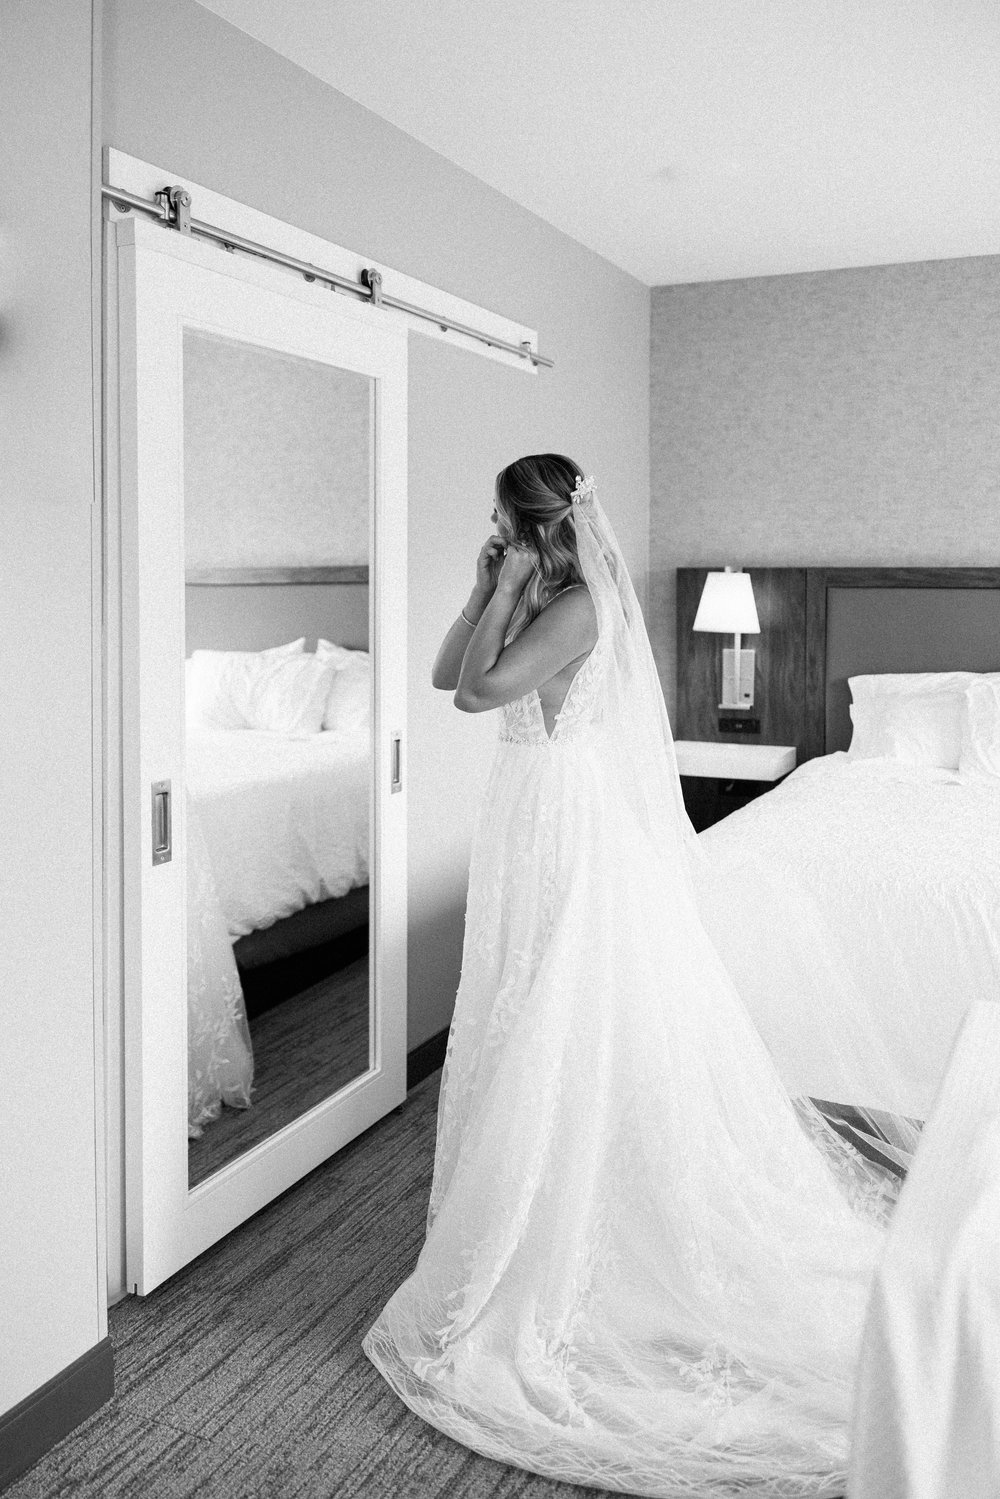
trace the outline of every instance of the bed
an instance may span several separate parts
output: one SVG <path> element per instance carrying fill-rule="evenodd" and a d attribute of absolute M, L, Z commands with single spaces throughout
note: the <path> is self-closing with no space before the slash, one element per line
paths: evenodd
<path fill-rule="evenodd" d="M 946 771 L 901 764 L 888 759 L 852 760 L 842 751 L 810 760 L 769 793 L 700 834 L 710 892 L 703 902 L 709 928 L 791 1092 L 925 1118 L 956 1034 L 971 1001 L 1000 998 L 1000 781 L 963 779 Z M 857 1078 L 867 1079 L 860 1097 Z"/>
<path fill-rule="evenodd" d="M 1000 999 L 1000 759 L 983 768 L 969 750 L 938 749 L 929 707 L 972 692 L 977 703 L 1000 682 L 1000 569 L 790 569 L 790 595 L 802 600 L 802 612 L 776 643 L 800 664 L 784 674 L 799 696 L 767 707 L 796 725 L 802 765 L 773 790 L 701 834 L 700 900 L 706 922 L 791 1092 L 921 1119 L 927 1115 L 959 1027 L 972 1001 Z M 899 693 L 892 741 L 852 742 L 851 678 L 861 725 L 866 693 Z M 763 618 L 759 648 L 767 651 L 767 624 Z M 696 689 L 689 672 L 685 690 L 690 698 Z M 782 674 L 764 661 L 773 683 Z"/>
<path fill-rule="evenodd" d="M 341 899 L 351 890 L 368 885 L 369 831 L 370 740 L 367 733 L 320 732 L 307 739 L 284 739 L 272 733 L 202 727 L 187 734 L 187 786 L 195 801 L 208 846 L 227 929 L 234 943 L 258 930 L 267 929 L 311 904 Z"/>
<path fill-rule="evenodd" d="M 328 638 L 353 651 L 367 651 L 369 634 L 369 569 L 363 565 L 311 567 L 203 570 L 189 573 L 186 586 L 186 647 L 189 658 L 200 650 L 265 652 L 277 642 L 301 639 L 304 651 L 314 650 L 318 639 Z M 308 894 L 284 913 L 249 927 L 246 922 L 233 924 L 234 953 L 242 971 L 256 970 L 359 932 L 369 921 L 367 882 L 350 886 L 345 893 L 324 897 Z M 206 772 L 205 788 L 218 787 L 220 780 L 255 774 L 250 763 L 254 750 L 236 751 L 237 759 L 231 773 L 220 767 L 215 773 L 205 763 L 211 748 L 195 746 L 193 766 Z M 309 759 L 296 759 L 293 741 L 287 741 L 291 758 L 288 775 L 294 778 Z M 268 773 L 288 780 L 273 755 Z M 313 753 L 336 755 L 334 748 Z M 316 880 L 304 884 L 318 891 Z M 219 854 L 226 859 L 224 842 Z"/>
<path fill-rule="evenodd" d="M 185 772 L 188 817 L 189 987 L 189 1134 L 195 1138 L 224 1104 L 249 1105 L 254 1063 L 247 1018 L 304 987 L 306 971 L 317 977 L 367 952 L 371 757 L 367 568 L 318 568 L 211 573 L 187 579 L 186 741 Z"/>
<path fill-rule="evenodd" d="M 338 939 L 347 957 L 358 955 L 358 943 L 345 943 L 350 934 L 367 935 L 369 854 L 370 739 L 367 730 L 319 732 L 307 739 L 286 739 L 273 733 L 200 727 L 189 732 L 186 743 L 188 842 L 189 1136 L 197 1139 L 223 1106 L 249 1107 L 255 1066 L 248 1018 L 288 996 L 280 961 L 308 950 L 323 952 L 327 968 L 341 961 L 330 949 Z M 248 987 L 248 968 L 267 998 L 254 1004 L 254 986 Z M 246 947 L 258 941 L 256 965 L 252 946 L 247 964 Z"/>

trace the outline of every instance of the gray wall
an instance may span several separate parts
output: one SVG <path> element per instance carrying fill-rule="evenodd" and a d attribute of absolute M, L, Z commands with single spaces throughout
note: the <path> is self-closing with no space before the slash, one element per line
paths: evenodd
<path fill-rule="evenodd" d="M 367 376 L 189 329 L 184 334 L 184 536 L 186 568 L 276 567 L 368 563 L 371 381 Z"/>
<path fill-rule="evenodd" d="M 660 288 L 652 293 L 651 412 L 651 623 L 664 685 L 672 692 L 674 675 L 674 569 L 681 565 L 996 564 L 1000 557 L 1000 261 L 996 256 Z"/>
<path fill-rule="evenodd" d="M 449 1023 L 459 971 L 468 847 L 475 801 L 495 731 L 492 715 L 462 716 L 428 682 L 436 646 L 471 587 L 476 553 L 488 531 L 493 478 L 498 467 L 525 451 L 565 450 L 597 477 L 643 587 L 648 556 L 648 289 L 442 158 L 188 0 L 166 0 L 154 6 L 107 0 L 104 142 L 189 176 L 196 181 L 540 330 L 542 349 L 558 361 L 555 370 L 532 377 L 433 340 L 410 334 L 410 703 L 410 1045 Z"/>
<path fill-rule="evenodd" d="M 0 1017 L 0 1414 L 22 1400 L 101 1340 L 107 1328 L 98 1218 L 102 1203 L 95 1132 L 95 1060 L 98 1054 L 95 1008 L 95 834 L 100 814 L 94 798 L 92 726 L 92 545 L 100 542 L 95 490 L 91 252 L 92 248 L 91 7 L 87 0 L 13 0 L 3 6 L 0 69 L 4 287 L 0 342 L 0 682 L 0 784 L 2 791 Z"/>

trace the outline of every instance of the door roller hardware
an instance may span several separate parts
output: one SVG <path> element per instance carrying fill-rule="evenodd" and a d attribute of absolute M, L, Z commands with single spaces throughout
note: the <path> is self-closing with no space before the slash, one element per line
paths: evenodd
<path fill-rule="evenodd" d="M 160 190 L 155 194 L 155 198 L 160 207 L 166 222 L 176 228 L 181 234 L 191 235 L 191 211 L 192 197 L 188 190 L 178 185 L 173 185 Z"/>

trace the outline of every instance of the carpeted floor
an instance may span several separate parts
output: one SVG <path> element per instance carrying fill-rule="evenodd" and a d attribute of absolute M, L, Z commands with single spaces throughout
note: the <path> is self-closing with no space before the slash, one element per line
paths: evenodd
<path fill-rule="evenodd" d="M 189 1141 L 189 1188 L 196 1184 L 368 1070 L 369 1049 L 369 960 L 366 954 L 295 995 L 249 1018 L 254 1060 L 253 1104 L 247 1111 L 224 1107 L 219 1119 L 205 1126 L 202 1137 Z"/>
<path fill-rule="evenodd" d="M 3 1499 L 291 1499 L 555 1499 L 597 1499 L 596 1491 L 560 1485 L 479 1457 L 423 1424 L 398 1401 L 360 1351 L 360 1339 L 388 1296 L 409 1271 L 421 1247 L 433 1157 L 438 1072 L 412 1091 L 404 1105 L 148 1297 L 128 1299 L 110 1312 L 117 1387 L 115 1398 L 7 1491 Z"/>

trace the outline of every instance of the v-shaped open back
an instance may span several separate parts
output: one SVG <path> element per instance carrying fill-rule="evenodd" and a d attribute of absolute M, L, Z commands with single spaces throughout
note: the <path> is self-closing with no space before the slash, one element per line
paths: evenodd
<path fill-rule="evenodd" d="M 509 743 L 544 745 L 564 742 L 571 738 L 576 740 L 599 715 L 595 689 L 598 674 L 595 662 L 599 661 L 600 647 L 599 641 L 580 664 L 569 683 L 560 706 L 553 716 L 550 731 L 538 689 L 533 689 L 526 695 L 502 706 L 500 710 L 500 740 Z"/>
<path fill-rule="evenodd" d="M 572 708 L 574 689 L 593 657 L 595 646 L 581 661 L 567 685 L 561 703 L 552 715 L 551 728 L 547 722 L 545 708 L 539 688 L 533 689 L 533 695 L 537 704 L 543 731 L 547 740 L 551 741 L 558 731 L 561 722 L 568 708 Z"/>

